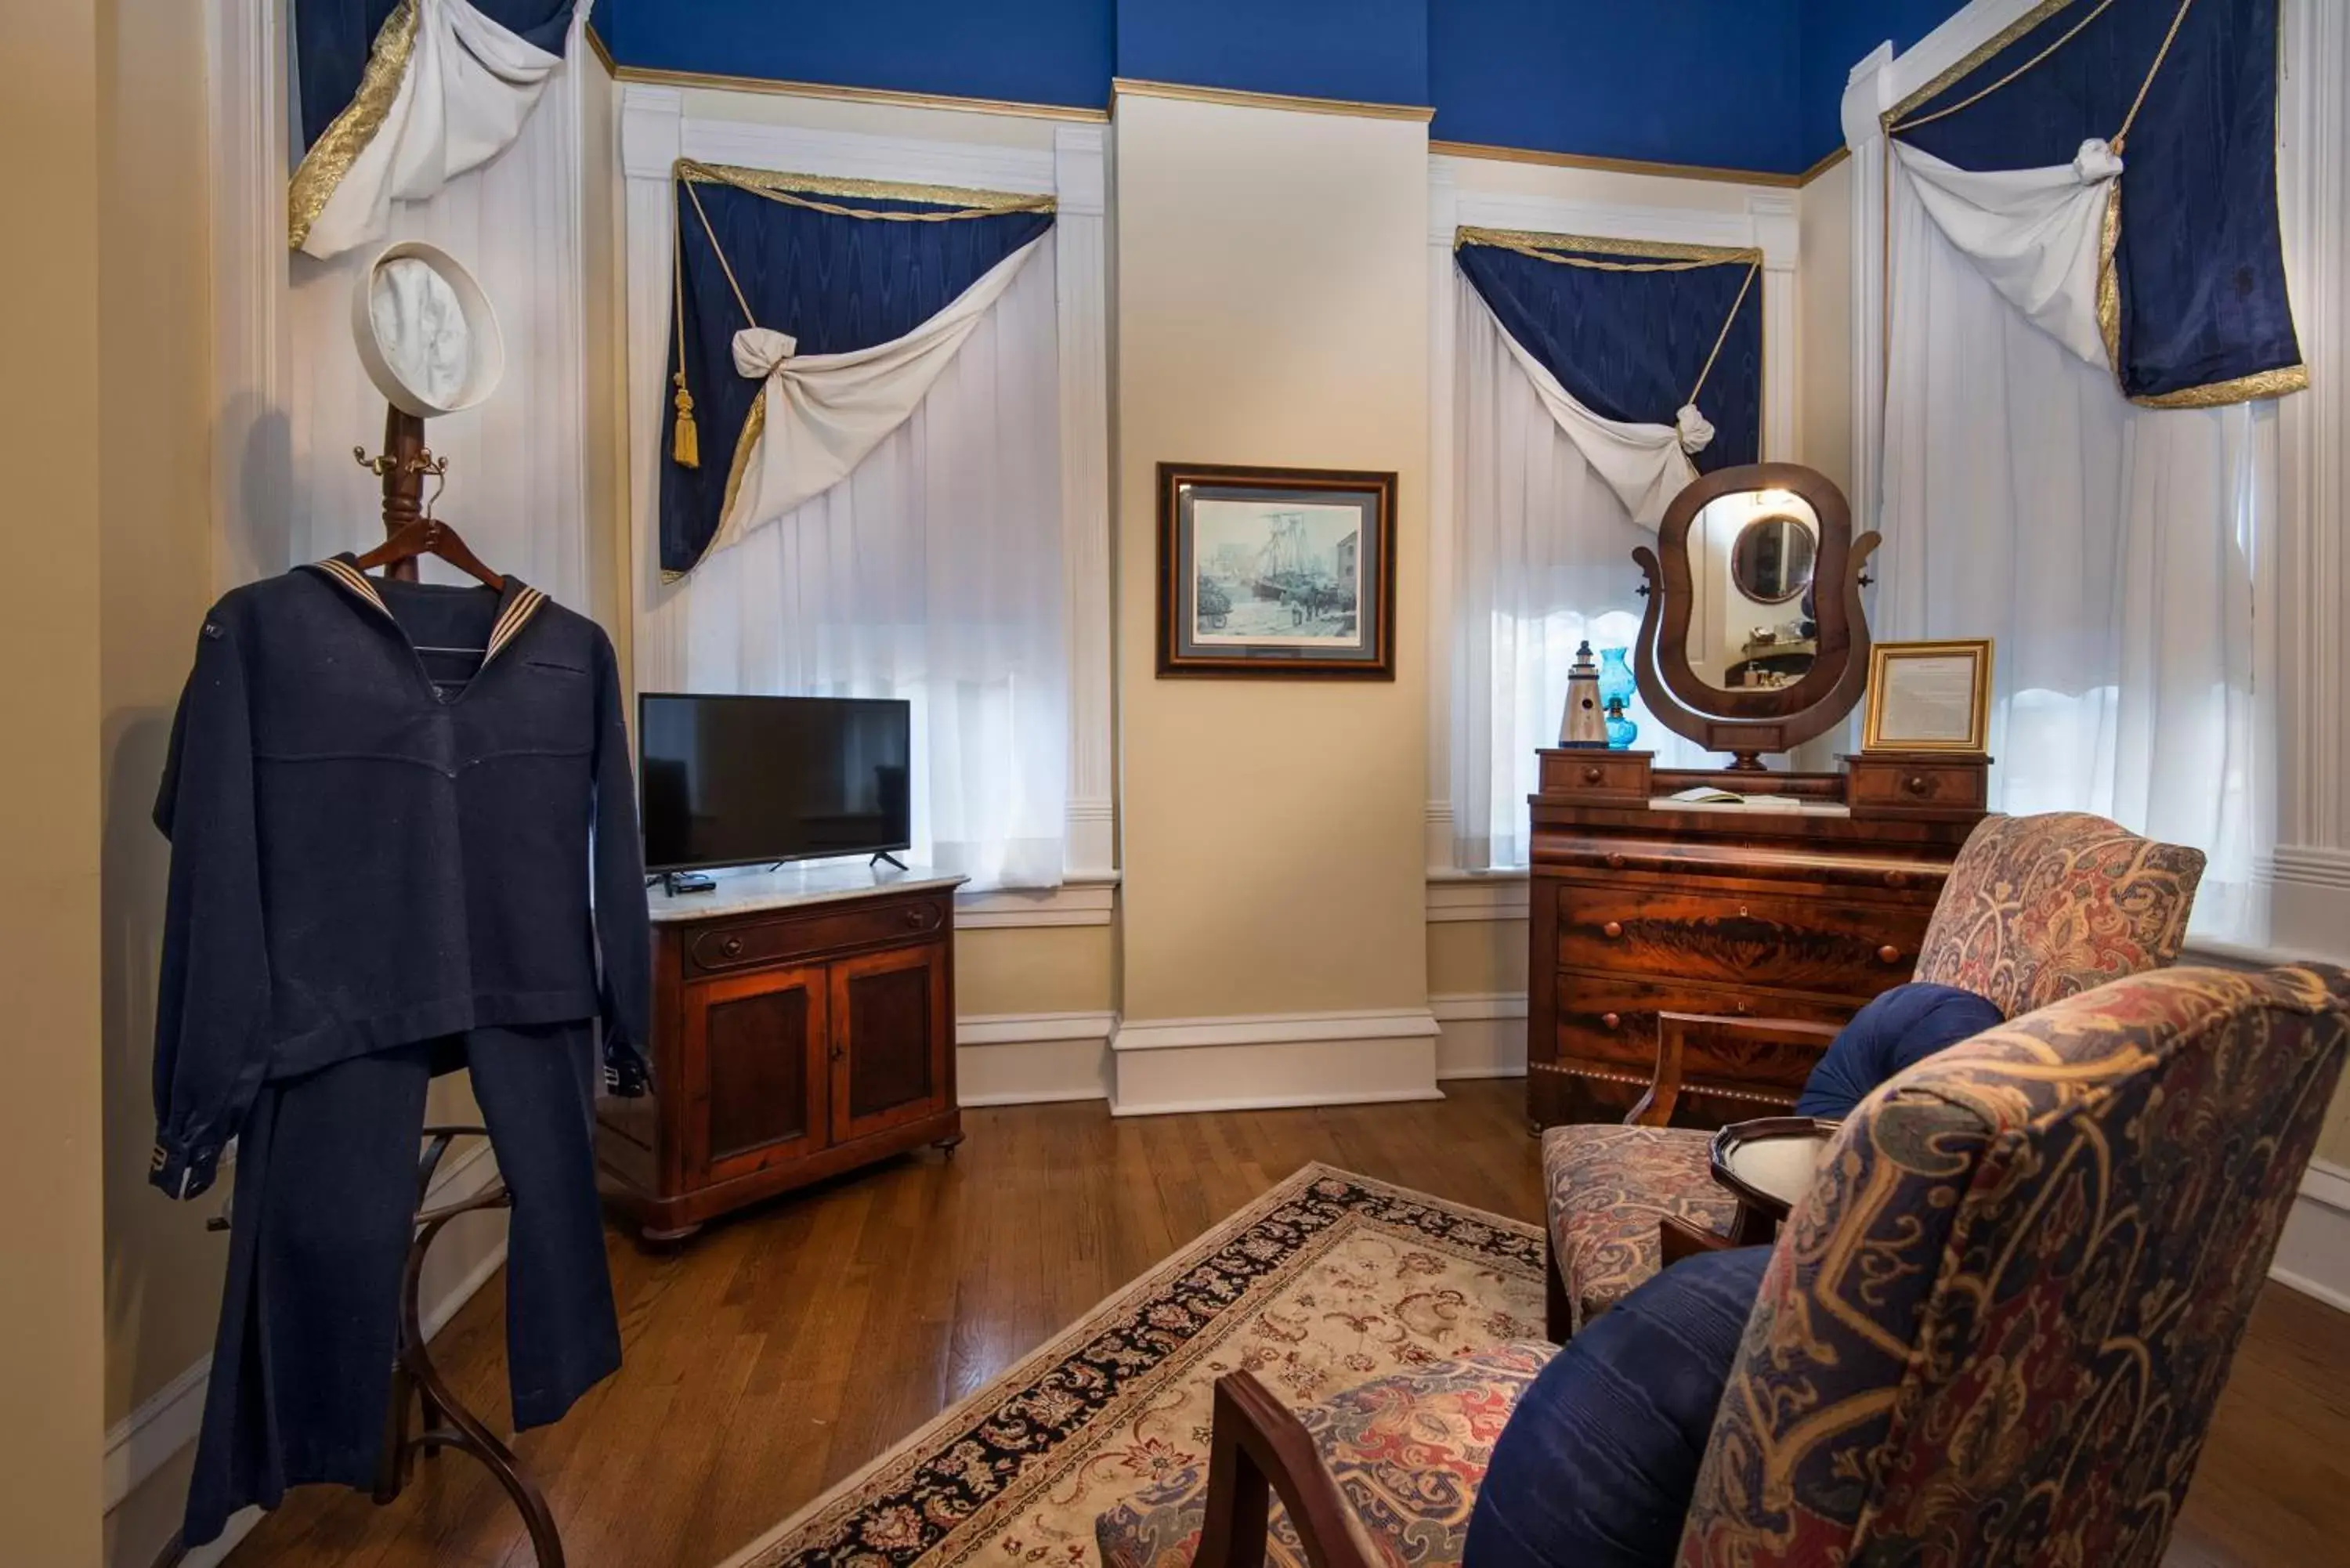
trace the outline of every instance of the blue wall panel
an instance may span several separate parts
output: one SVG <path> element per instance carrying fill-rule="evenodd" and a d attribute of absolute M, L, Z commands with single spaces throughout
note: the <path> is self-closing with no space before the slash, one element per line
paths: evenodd
<path fill-rule="evenodd" d="M 1534 150 L 1761 171 L 1793 171 L 1804 166 L 1796 124 L 1797 0 L 1676 0 L 1671 4 L 1624 4 L 1619 0 L 1432 0 L 1430 54 L 1437 139 Z"/>
<path fill-rule="evenodd" d="M 1098 109 L 1107 101 L 1110 76 L 1436 108 L 1432 136 L 1470 143 L 1756 171 L 1798 172 L 1842 143 L 1838 106 L 1850 65 L 1886 37 L 1905 49 L 1963 5 L 1958 0 L 595 0 L 595 26 L 618 59 L 631 66 Z"/>
<path fill-rule="evenodd" d="M 1419 105 L 1428 104 L 1430 11 L 1462 4 L 1464 0 L 1117 0 L 1117 75 L 1135 78 L 1371 102 Z"/>
<path fill-rule="evenodd" d="M 1097 109 L 1106 104 L 1112 61 L 1111 0 L 602 0 L 595 17 L 600 35 L 620 62 L 638 67 Z"/>
<path fill-rule="evenodd" d="M 1801 0 L 1801 61 L 1797 85 L 1802 166 L 1806 167 L 1845 144 L 1839 111 L 1851 67 L 1882 42 L 1891 39 L 1898 52 L 1907 49 L 1962 8 L 1967 0 Z"/>

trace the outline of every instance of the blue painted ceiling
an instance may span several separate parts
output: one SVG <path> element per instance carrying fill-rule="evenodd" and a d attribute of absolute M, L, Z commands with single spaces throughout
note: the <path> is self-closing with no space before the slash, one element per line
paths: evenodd
<path fill-rule="evenodd" d="M 595 0 L 595 26 L 619 62 L 649 68 L 1100 109 L 1116 77 L 1434 108 L 1433 138 L 1483 145 L 1782 173 L 1798 172 L 1840 145 L 1839 104 L 1848 67 L 1886 37 L 1906 48 L 1963 5 L 1960 0 Z"/>

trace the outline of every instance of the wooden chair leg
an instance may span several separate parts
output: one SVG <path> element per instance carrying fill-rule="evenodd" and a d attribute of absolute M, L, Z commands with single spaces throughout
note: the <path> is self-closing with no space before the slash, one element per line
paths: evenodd
<path fill-rule="evenodd" d="M 1303 1424 L 1250 1373 L 1243 1370 L 1219 1378 L 1214 1392 L 1208 1493 L 1201 1535 L 1192 1568 L 1264 1568 L 1270 1492 L 1278 1492 L 1311 1568 L 1375 1568 L 1348 1522 L 1348 1508 Z"/>

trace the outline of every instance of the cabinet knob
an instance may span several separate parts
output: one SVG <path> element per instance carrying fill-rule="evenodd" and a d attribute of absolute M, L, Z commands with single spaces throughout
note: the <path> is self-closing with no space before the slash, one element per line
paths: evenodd
<path fill-rule="evenodd" d="M 1902 956 L 1900 950 L 1893 945 L 1887 944 L 1878 948 L 1877 955 L 1882 962 L 1889 965 L 1897 963 Z"/>
<path fill-rule="evenodd" d="M 1602 933 L 1608 940 L 1619 940 L 1623 934 L 1623 928 L 1620 922 L 1610 919 L 1602 926 Z"/>
<path fill-rule="evenodd" d="M 1621 869 L 1625 864 L 1625 857 L 1619 852 L 1609 852 L 1605 858 L 1607 866 L 1612 869 Z"/>
<path fill-rule="evenodd" d="M 1586 766 L 1582 772 L 1583 782 L 1588 784 L 1596 784 L 1602 782 L 1605 775 L 1601 767 L 1595 764 Z"/>
<path fill-rule="evenodd" d="M 1903 780 L 1902 787 L 1912 795 L 1925 795 L 1933 792 L 1935 782 L 1930 776 L 1923 774 L 1910 774 Z"/>
<path fill-rule="evenodd" d="M 1898 870 L 1889 870 L 1884 873 L 1883 880 L 1887 887 L 1898 889 L 1908 888 L 1909 881 L 1908 873 Z"/>
<path fill-rule="evenodd" d="M 738 936 L 728 936 L 721 944 L 723 953 L 728 957 L 740 956 L 745 947 L 743 939 Z"/>
<path fill-rule="evenodd" d="M 1621 1019 L 1619 1013 L 1613 1012 L 1608 1012 L 1602 1015 L 1601 1022 L 1606 1028 L 1611 1031 L 1618 1029 L 1621 1024 Z"/>
<path fill-rule="evenodd" d="M 905 923 L 910 928 L 919 929 L 931 923 L 933 912 L 926 906 L 914 906 L 908 908 L 905 913 Z"/>

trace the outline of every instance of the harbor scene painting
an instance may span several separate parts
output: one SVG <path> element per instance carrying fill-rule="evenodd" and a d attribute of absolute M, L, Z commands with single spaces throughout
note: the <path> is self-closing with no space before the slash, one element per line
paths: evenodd
<path fill-rule="evenodd" d="M 1159 675 L 1393 678 L 1395 474 L 1388 472 L 1251 468 L 1163 463 L 1159 465 Z"/>

